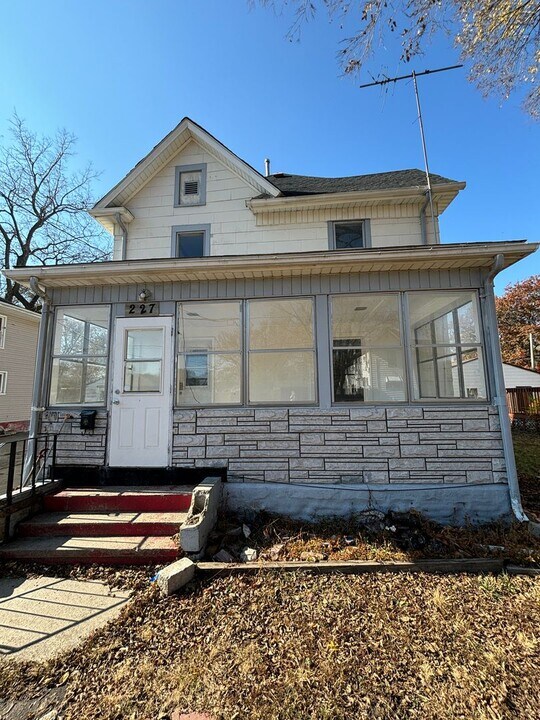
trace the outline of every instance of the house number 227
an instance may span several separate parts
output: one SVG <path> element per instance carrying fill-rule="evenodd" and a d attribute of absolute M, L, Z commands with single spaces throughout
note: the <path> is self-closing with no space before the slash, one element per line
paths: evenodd
<path fill-rule="evenodd" d="M 125 316 L 134 316 L 149 315 L 154 316 L 159 315 L 159 303 L 154 302 L 152 303 L 137 303 L 125 303 Z"/>

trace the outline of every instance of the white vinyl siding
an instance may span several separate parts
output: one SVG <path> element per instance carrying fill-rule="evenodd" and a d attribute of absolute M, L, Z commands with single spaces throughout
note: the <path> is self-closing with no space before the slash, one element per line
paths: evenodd
<path fill-rule="evenodd" d="M 361 209 L 353 208 L 348 211 L 298 211 L 292 219 L 279 212 L 272 213 L 271 223 L 256 217 L 245 204 L 260 192 L 251 186 L 207 152 L 191 141 L 181 153 L 150 180 L 126 205 L 135 218 L 130 224 L 126 259 L 169 257 L 172 226 L 211 224 L 211 255 L 215 256 L 328 250 L 328 221 L 353 220 L 359 216 L 370 220 L 371 242 L 373 247 L 417 245 L 421 243 L 421 231 L 418 207 L 412 205 L 376 206 Z M 174 206 L 176 167 L 206 165 L 206 204 L 202 206 Z M 115 259 L 119 259 L 120 243 L 115 241 Z"/>

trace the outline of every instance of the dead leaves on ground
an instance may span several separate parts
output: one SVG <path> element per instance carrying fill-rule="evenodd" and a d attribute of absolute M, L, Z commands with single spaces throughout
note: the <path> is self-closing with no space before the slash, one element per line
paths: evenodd
<path fill-rule="evenodd" d="M 269 720 L 379 718 L 384 719 L 479 718 L 497 720 L 540 716 L 539 680 L 540 654 L 540 581 L 526 577 L 398 575 L 314 576 L 300 571 L 293 574 L 263 572 L 258 575 L 219 578 L 191 583 L 182 595 L 162 599 L 152 587 L 136 593 L 119 618 L 62 659 L 46 666 L 28 665 L 9 671 L 9 664 L 4 665 L 3 692 L 30 692 L 44 677 L 51 688 L 64 682 L 65 698 L 62 713 L 65 720 L 156 720 L 159 714 L 175 709 L 207 711 L 222 719 L 244 718 Z"/>

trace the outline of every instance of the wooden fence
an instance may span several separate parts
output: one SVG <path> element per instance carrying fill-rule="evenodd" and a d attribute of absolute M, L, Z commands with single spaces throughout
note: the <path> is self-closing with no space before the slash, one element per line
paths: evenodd
<path fill-rule="evenodd" d="M 506 389 L 506 394 L 508 407 L 510 414 L 517 413 L 540 414 L 540 388 L 525 387 Z"/>
<path fill-rule="evenodd" d="M 540 388 L 526 387 L 506 389 L 506 397 L 509 414 L 512 421 L 512 427 L 535 432 L 540 432 Z"/>

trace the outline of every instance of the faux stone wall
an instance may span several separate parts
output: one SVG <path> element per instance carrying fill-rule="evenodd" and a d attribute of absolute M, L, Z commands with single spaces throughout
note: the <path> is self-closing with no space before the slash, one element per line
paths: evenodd
<path fill-rule="evenodd" d="M 505 466 L 497 408 L 485 405 L 453 407 L 360 407 L 348 409 L 207 409 L 174 411 L 173 465 L 185 467 L 227 467 L 229 482 L 277 481 L 281 482 L 382 483 L 506 483 Z"/>
<path fill-rule="evenodd" d="M 107 432 L 108 420 L 106 412 L 99 412 L 96 418 L 96 427 L 94 431 L 81 431 L 80 426 L 80 412 L 46 411 L 43 415 L 41 433 L 58 433 L 57 450 L 57 463 L 68 465 L 104 465 L 106 458 Z"/>
<path fill-rule="evenodd" d="M 174 412 L 172 447 L 173 466 L 192 468 L 227 468 L 229 482 L 388 483 L 505 483 L 506 475 L 497 408 L 487 405 L 453 405 L 444 407 L 358 407 L 347 409 L 220 409 L 178 410 Z M 79 413 L 63 422 L 65 412 L 44 412 L 42 432 L 59 432 L 57 459 L 60 464 L 102 465 L 106 463 L 107 413 L 98 413 L 95 432 L 85 433 L 79 429 Z"/>

